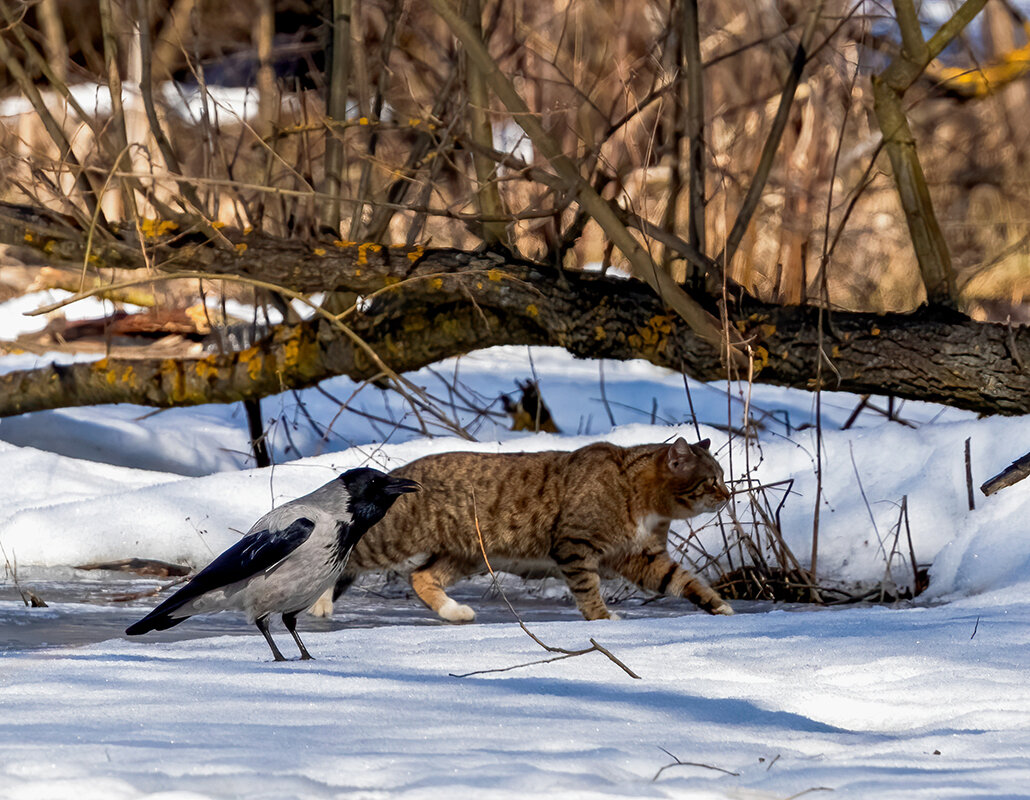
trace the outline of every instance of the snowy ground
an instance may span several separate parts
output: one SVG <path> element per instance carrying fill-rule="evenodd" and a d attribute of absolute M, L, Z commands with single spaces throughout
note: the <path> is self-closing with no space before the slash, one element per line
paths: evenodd
<path fill-rule="evenodd" d="M 497 594 L 481 581 L 458 587 L 458 596 L 482 611 L 472 626 L 439 624 L 402 589 L 375 583 L 345 597 L 334 620 L 302 620 L 305 639 L 318 661 L 275 664 L 257 631 L 230 613 L 192 620 L 165 634 L 129 641 L 120 632 L 157 599 L 118 600 L 162 582 L 70 568 L 83 562 L 139 556 L 203 565 L 273 505 L 316 487 L 344 468 L 367 463 L 388 468 L 430 452 L 461 448 L 495 451 L 575 447 L 600 438 L 623 444 L 696 435 L 681 377 L 645 365 L 605 363 L 603 390 L 598 365 L 551 351 L 501 348 L 413 375 L 479 442 L 423 433 L 420 420 L 375 388 L 361 390 L 348 413 L 318 390 L 287 394 L 263 404 L 277 467 L 251 470 L 242 411 L 234 406 L 159 412 L 127 407 L 46 412 L 0 421 L 0 542 L 20 581 L 51 603 L 48 609 L 24 607 L 10 571 L 0 585 L 0 798 L 277 798 L 628 797 L 783 798 L 832 792 L 834 797 L 1030 797 L 1030 600 L 1030 490 L 1020 484 L 967 508 L 963 445 L 970 438 L 976 486 L 1026 451 L 1030 419 L 977 419 L 970 413 L 910 403 L 900 409 L 914 430 L 865 411 L 850 431 L 839 431 L 858 401 L 849 395 L 823 395 L 825 493 L 820 526 L 820 573 L 847 586 L 882 580 L 902 497 L 907 497 L 916 561 L 930 565 L 931 588 L 917 600 L 892 607 L 803 608 L 739 601 L 733 618 L 698 615 L 686 602 L 621 596 L 622 621 L 587 623 L 578 617 L 559 584 L 504 583 L 533 632 L 550 644 L 579 649 L 594 637 L 641 677 L 635 680 L 599 653 L 509 671 L 453 677 L 549 657 L 514 622 Z M 785 537 L 802 559 L 809 553 L 815 492 L 811 394 L 757 386 L 749 399 L 736 387 L 690 384 L 701 436 L 711 436 L 722 462 L 738 476 L 748 463 L 762 481 L 796 480 L 781 514 Z M 489 405 L 535 371 L 563 435 L 511 434 L 502 420 L 462 408 Z M 762 427 L 757 447 L 728 442 L 725 424 L 738 425 L 747 399 Z M 322 388 L 345 401 L 357 387 L 340 378 Z M 0 371 L 29 366 L 34 355 L 0 358 Z M 911 573 L 905 558 L 890 562 L 900 584 Z M 426 426 L 439 435 L 443 427 L 424 415 Z M 16 326 L 0 305 L 0 324 Z"/>
<path fill-rule="evenodd" d="M 5 658 L 0 690 L 5 725 L 0 730 L 0 798 L 74 797 L 78 800 L 149 797 L 331 798 L 713 797 L 787 798 L 808 790 L 833 791 L 832 797 L 1025 797 L 1030 773 L 1029 604 L 1012 594 L 930 608 L 856 608 L 843 611 L 789 613 L 774 609 L 722 619 L 698 615 L 601 623 L 537 623 L 535 633 L 551 644 L 582 648 L 593 635 L 642 677 L 637 681 L 597 653 L 513 671 L 458 678 L 454 674 L 514 665 L 546 656 L 513 624 L 420 627 L 390 626 L 306 635 L 317 661 L 272 664 L 261 637 L 222 637 L 161 644 L 115 640 L 80 648 L 58 648 Z M 675 759 L 689 765 L 660 769 Z"/>

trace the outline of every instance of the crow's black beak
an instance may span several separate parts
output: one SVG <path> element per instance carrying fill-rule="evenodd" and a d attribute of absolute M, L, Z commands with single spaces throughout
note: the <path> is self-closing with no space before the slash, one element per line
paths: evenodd
<path fill-rule="evenodd" d="M 398 495 L 413 492 L 421 491 L 421 485 L 415 481 L 403 478 L 395 477 L 390 477 L 383 488 L 384 492 L 389 495 Z"/>

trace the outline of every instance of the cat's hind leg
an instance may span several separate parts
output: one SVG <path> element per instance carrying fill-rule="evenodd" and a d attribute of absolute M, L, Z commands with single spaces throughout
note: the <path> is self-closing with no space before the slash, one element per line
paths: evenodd
<path fill-rule="evenodd" d="M 702 580 L 672 560 L 662 547 L 655 546 L 619 559 L 610 561 L 609 565 L 630 581 L 647 590 L 665 595 L 684 597 L 711 614 L 732 615 L 734 611 L 719 595 Z"/>
<path fill-rule="evenodd" d="M 333 612 L 333 589 L 329 588 L 322 594 L 308 610 L 308 613 L 317 617 L 331 617 Z"/>
<path fill-rule="evenodd" d="M 328 588 L 308 610 L 308 613 L 314 616 L 327 618 L 332 616 L 334 603 L 350 586 L 354 582 L 356 575 L 347 573 L 343 573 L 337 581 L 334 587 Z"/>
<path fill-rule="evenodd" d="M 443 619 L 450 622 L 472 622 L 476 616 L 472 607 L 458 603 L 446 594 L 446 588 L 468 573 L 467 569 L 457 561 L 445 556 L 439 556 L 433 558 L 420 568 L 412 572 L 409 577 L 413 589 L 420 599 Z"/>
<path fill-rule="evenodd" d="M 584 544 L 589 541 L 584 538 L 572 537 L 558 542 L 551 553 L 574 597 L 581 613 L 586 620 L 618 618 L 607 609 L 600 592 L 599 561 L 599 553 Z"/>

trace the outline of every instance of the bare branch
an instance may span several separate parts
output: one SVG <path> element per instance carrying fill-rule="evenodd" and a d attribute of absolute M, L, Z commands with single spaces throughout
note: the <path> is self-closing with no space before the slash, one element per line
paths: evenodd
<path fill-rule="evenodd" d="M 51 139 L 57 147 L 62 159 L 68 162 L 74 174 L 74 180 L 81 193 L 89 216 L 103 220 L 103 216 L 99 209 L 99 198 L 80 162 L 74 152 L 68 139 L 63 130 L 47 107 L 40 93 L 20 62 L 13 55 L 1 33 L 0 35 L 0 59 L 38 115 Z M 74 205 L 69 204 L 73 210 Z"/>
<path fill-rule="evenodd" d="M 151 38 L 148 24 L 149 16 L 150 0 L 137 0 L 137 20 L 142 69 L 140 83 L 140 91 L 151 132 L 154 137 L 163 158 L 169 170 L 178 176 L 183 174 L 179 160 L 159 121 L 153 99 Z M 196 223 L 218 247 L 230 247 L 229 242 L 204 218 L 204 206 L 198 195 L 194 186 L 187 180 L 177 177 L 176 183 L 182 195 L 186 199 L 197 215 Z"/>
<path fill-rule="evenodd" d="M 573 161 L 563 153 L 557 141 L 546 131 L 536 115 L 531 112 L 508 78 L 500 71 L 478 36 L 447 0 L 430 0 L 433 7 L 463 44 L 469 56 L 483 73 L 488 84 L 569 188 L 575 192 L 580 203 L 597 222 L 630 262 L 636 275 L 647 282 L 687 323 L 710 346 L 720 349 L 727 345 L 736 359 L 740 355 L 734 346 L 723 341 L 723 331 L 718 320 L 679 287 L 665 271 L 660 269 L 618 218 L 611 207 L 582 176 Z"/>
<path fill-rule="evenodd" d="M 494 146 L 490 115 L 490 104 L 487 83 L 482 71 L 473 59 L 466 59 L 468 101 L 469 137 L 485 148 Z M 480 213 L 487 217 L 496 218 L 503 216 L 505 211 L 496 180 L 495 164 L 478 150 L 473 155 L 473 163 L 478 184 L 477 195 Z M 511 248 L 505 225 L 499 221 L 482 224 L 481 235 L 487 244 L 503 243 Z M 466 0 L 466 19 L 478 39 L 483 37 L 481 16 L 482 12 L 479 0 Z"/>
<path fill-rule="evenodd" d="M 922 34 L 921 27 L 914 4 L 911 0 L 893 0 L 895 11 L 905 53 L 908 59 L 915 62 L 928 62 L 927 55 L 928 51 L 927 46 Z"/>
<path fill-rule="evenodd" d="M 809 13 L 809 17 L 795 53 L 788 76 L 781 94 L 779 104 L 763 148 L 759 162 L 722 253 L 714 260 L 728 265 L 732 260 L 757 207 L 771 171 L 774 158 L 788 121 L 795 94 L 804 68 L 808 60 L 813 38 L 826 0 L 821 0 Z"/>
<path fill-rule="evenodd" d="M 1030 475 L 1030 453 L 1027 453 L 1001 472 L 982 484 L 980 488 L 984 495 L 989 496 L 1002 489 L 1017 483 Z"/>

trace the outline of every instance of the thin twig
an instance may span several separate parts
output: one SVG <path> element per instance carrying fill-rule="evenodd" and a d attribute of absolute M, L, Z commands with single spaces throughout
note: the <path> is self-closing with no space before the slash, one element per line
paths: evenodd
<path fill-rule="evenodd" d="M 905 527 L 910 561 L 913 572 L 913 596 L 918 595 L 924 587 L 920 586 L 920 581 L 919 574 L 909 520 L 908 509 L 908 498 L 907 494 L 902 497 L 902 509 L 901 513 Z"/>
<path fill-rule="evenodd" d="M 560 660 L 570 657 L 583 655 L 593 652 L 601 652 L 631 677 L 635 679 L 641 678 L 606 648 L 590 638 L 591 647 L 579 650 L 570 650 L 546 644 L 528 628 L 506 595 L 489 561 L 482 532 L 480 527 L 474 491 L 471 496 L 474 522 L 483 559 L 491 578 L 494 586 L 515 618 L 519 626 L 535 643 L 548 652 L 560 655 L 556 658 L 516 665 L 506 668 L 481 670 L 460 674 L 450 673 L 451 677 L 461 678 L 479 674 L 506 671 L 523 667 Z"/>
<path fill-rule="evenodd" d="M 182 176 L 181 166 L 176 154 L 159 121 L 154 102 L 151 69 L 151 41 L 149 29 L 150 11 L 150 0 L 137 0 L 137 30 L 141 54 L 140 92 L 151 133 L 154 137 L 166 166 L 173 173 Z M 233 244 L 208 221 L 204 206 L 196 191 L 194 183 L 181 177 L 174 179 L 184 200 L 185 199 L 196 215 L 195 221 L 213 245 L 229 251 L 233 249 Z"/>
<path fill-rule="evenodd" d="M 967 489 L 968 507 L 970 511 L 975 510 L 974 490 L 971 463 L 971 438 L 966 438 L 964 445 L 964 452 L 965 470 Z"/>
<path fill-rule="evenodd" d="M 599 371 L 599 381 L 601 397 L 603 404 L 611 424 L 614 428 L 616 425 L 616 421 L 608 400 L 606 392 L 604 373 L 604 359 L 598 359 Z"/>
<path fill-rule="evenodd" d="M 769 176 L 775 155 L 787 123 L 800 78 L 809 58 L 809 51 L 825 2 L 820 0 L 809 13 L 809 17 L 797 47 L 772 125 L 766 139 L 758 166 L 725 245 L 723 254 L 715 259 L 727 263 L 731 261 L 757 207 Z"/>
<path fill-rule="evenodd" d="M 16 563 L 12 565 L 1 542 L 0 543 L 0 555 L 4 557 L 5 568 L 21 597 L 25 606 L 38 607 L 48 607 L 44 601 L 30 589 L 23 588 L 18 578 Z"/>
<path fill-rule="evenodd" d="M 708 769 L 726 774 L 732 776 L 738 776 L 741 774 L 715 766 L 697 762 L 693 762 L 683 761 L 662 746 L 657 747 L 669 756 L 675 761 L 660 768 L 651 781 L 653 782 L 657 781 L 661 774 L 667 769 L 678 766 L 690 766 Z"/>
<path fill-rule="evenodd" d="M 854 456 L 853 443 L 849 441 L 849 449 L 851 461 L 860 493 L 868 513 L 872 526 L 880 545 L 880 547 L 885 559 L 888 559 L 888 567 L 889 565 L 889 557 L 883 545 L 883 540 L 879 533 L 874 513 L 871 508 L 871 505 L 865 492 L 860 473 Z"/>
<path fill-rule="evenodd" d="M 106 227 L 106 221 L 102 211 L 97 211 L 100 200 L 72 146 L 67 136 L 46 105 L 39 91 L 21 63 L 16 59 L 2 36 L 0 36 L 0 61 L 15 80 L 39 117 L 49 136 L 60 152 L 62 160 L 71 165 L 77 187 L 81 193 L 88 215 L 99 214 Z M 83 221 L 81 211 L 77 206 L 69 202 L 69 208 Z"/>
<path fill-rule="evenodd" d="M 794 800 L 812 792 L 829 791 L 835 791 L 835 789 L 828 787 L 812 787 L 783 799 L 786 800 Z"/>
<path fill-rule="evenodd" d="M 730 358 L 739 358 L 735 339 L 724 344 L 717 320 L 655 264 L 650 255 L 629 232 L 609 202 L 603 199 L 583 177 L 575 163 L 566 155 L 562 146 L 545 128 L 540 119 L 531 112 L 512 82 L 501 72 L 482 40 L 447 0 L 430 0 L 430 4 L 461 42 L 467 55 L 483 73 L 483 77 L 564 183 L 567 190 L 574 191 L 577 199 L 625 256 L 632 266 L 635 274 L 650 285 L 658 295 L 680 315 L 691 329 L 712 346 L 728 348 Z"/>

